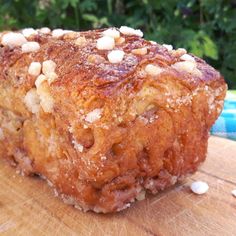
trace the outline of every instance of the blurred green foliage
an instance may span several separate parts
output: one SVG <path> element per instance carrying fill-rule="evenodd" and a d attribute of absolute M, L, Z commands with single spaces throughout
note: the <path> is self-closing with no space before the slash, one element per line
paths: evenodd
<path fill-rule="evenodd" d="M 0 0 L 0 30 L 15 29 L 29 27 L 37 28 L 43 26 L 47 26 L 53 28 L 67 28 L 77 30 L 83 30 L 102 27 L 126 25 L 142 29 L 145 33 L 145 38 L 154 40 L 160 43 L 168 43 L 172 44 L 176 47 L 182 47 L 186 48 L 191 52 L 203 58 L 223 73 L 230 88 L 236 88 L 236 0 L 132 0 L 40 0 Z"/>

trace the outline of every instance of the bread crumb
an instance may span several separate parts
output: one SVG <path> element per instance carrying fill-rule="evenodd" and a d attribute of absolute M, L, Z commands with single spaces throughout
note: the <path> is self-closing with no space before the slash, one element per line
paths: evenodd
<path fill-rule="evenodd" d="M 68 126 L 68 129 L 69 133 L 73 134 L 73 127 L 72 126 Z"/>
<path fill-rule="evenodd" d="M 87 42 L 86 38 L 83 36 L 82 37 L 78 37 L 74 42 L 77 46 L 84 46 Z"/>
<path fill-rule="evenodd" d="M 144 200 L 146 195 L 146 191 L 144 190 L 141 191 L 141 193 L 140 191 L 136 197 L 137 200 L 140 201 Z"/>
<path fill-rule="evenodd" d="M 54 193 L 54 196 L 57 197 L 59 196 L 59 194 L 57 190 L 55 189 L 53 189 Z"/>
<path fill-rule="evenodd" d="M 108 36 L 104 36 L 102 37 L 97 40 L 97 44 L 96 45 L 97 49 L 102 50 L 111 50 L 113 49 L 115 45 L 115 41 L 114 38 Z"/>
<path fill-rule="evenodd" d="M 105 156 L 101 156 L 101 160 L 104 161 L 108 158 Z"/>
<path fill-rule="evenodd" d="M 52 182 L 47 179 L 46 181 L 48 185 L 48 186 L 53 187 L 54 186 Z"/>
<path fill-rule="evenodd" d="M 39 50 L 40 48 L 40 47 L 39 43 L 35 42 L 28 42 L 24 43 L 21 47 L 22 47 L 22 52 L 25 53 L 34 52 Z"/>
<path fill-rule="evenodd" d="M 110 63 L 120 63 L 122 61 L 125 54 L 122 50 L 114 50 L 108 53 L 108 59 Z"/>
<path fill-rule="evenodd" d="M 28 69 L 28 73 L 33 76 L 39 76 L 41 72 L 41 63 L 37 62 L 32 62 L 29 67 Z"/>
<path fill-rule="evenodd" d="M 92 123 L 100 119 L 101 117 L 102 110 L 97 108 L 98 109 L 95 109 L 87 114 L 85 118 L 86 121 L 90 123 Z"/>
<path fill-rule="evenodd" d="M 74 146 L 74 148 L 80 152 L 83 152 L 84 147 L 82 147 L 84 146 L 78 143 L 74 140 L 73 139 L 72 143 Z"/>
<path fill-rule="evenodd" d="M 130 207 L 131 205 L 132 204 L 128 203 L 123 206 L 117 209 L 117 213 L 118 212 Z"/>
<path fill-rule="evenodd" d="M 123 118 L 119 116 L 120 117 L 117 117 L 118 122 L 120 122 L 120 124 L 123 120 Z"/>
<path fill-rule="evenodd" d="M 116 39 L 115 38 L 115 43 L 116 45 L 120 45 L 125 42 L 125 38 L 124 37 L 120 37 Z"/>
<path fill-rule="evenodd" d="M 150 117 L 148 121 L 149 123 L 153 123 L 155 120 L 159 118 L 159 116 L 157 115 L 153 115 L 155 116 Z"/>
<path fill-rule="evenodd" d="M 79 37 L 80 35 L 80 33 L 78 32 L 72 31 L 68 31 L 70 32 L 65 33 L 63 37 L 63 39 L 75 39 Z"/>
<path fill-rule="evenodd" d="M 95 54 L 92 54 L 88 56 L 87 60 L 89 63 L 93 63 L 97 64 L 101 63 L 105 61 L 105 58 L 99 55 Z"/>
<path fill-rule="evenodd" d="M 196 181 L 192 183 L 190 189 L 191 187 L 192 192 L 194 192 L 194 193 L 199 195 L 204 194 L 208 191 L 209 187 L 207 183 L 202 181 Z"/>

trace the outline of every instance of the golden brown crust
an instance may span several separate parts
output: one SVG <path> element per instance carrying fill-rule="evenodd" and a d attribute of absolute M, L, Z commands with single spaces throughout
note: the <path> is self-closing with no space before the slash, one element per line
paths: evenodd
<path fill-rule="evenodd" d="M 45 34 L 32 35 L 26 40 L 38 42 L 41 47 L 37 52 L 23 53 L 20 47 L 1 46 L 0 51 L 0 127 L 4 134 L 0 141 L 0 155 L 14 161 L 20 170 L 27 174 L 36 173 L 46 177 L 66 202 L 99 212 L 117 211 L 126 207 L 146 189 L 154 193 L 173 184 L 180 178 L 195 171 L 206 155 L 208 134 L 210 128 L 222 110 L 226 87 L 224 80 L 218 72 L 199 58 L 192 56 L 191 71 L 183 58 L 181 50 L 168 50 L 163 46 L 145 40 L 137 36 L 120 35 L 126 41 L 120 44 L 117 39 L 115 48 L 126 52 L 123 61 L 115 64 L 109 62 L 107 55 L 110 50 L 98 50 L 95 43 L 102 35 L 103 29 L 78 33 L 67 33 L 58 38 Z M 37 76 L 32 76 L 27 72 L 32 61 L 42 63 L 47 60 L 52 60 L 56 65 L 56 77 L 52 82 L 42 84 L 53 104 L 51 112 L 45 112 L 43 105 L 36 114 L 31 112 L 24 101 L 26 95 L 32 88 L 41 96 L 39 88 L 34 89 Z M 5 33 L 0 36 L 0 43 Z M 139 48 L 147 48 L 140 52 Z"/>

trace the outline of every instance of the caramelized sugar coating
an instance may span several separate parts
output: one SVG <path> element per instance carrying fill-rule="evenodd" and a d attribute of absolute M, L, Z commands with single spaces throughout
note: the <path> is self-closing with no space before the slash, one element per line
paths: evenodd
<path fill-rule="evenodd" d="M 146 190 L 154 194 L 172 185 L 185 176 L 194 172 L 206 157 L 208 134 L 211 127 L 221 112 L 226 91 L 226 85 L 221 75 L 204 61 L 188 53 L 183 49 L 174 50 L 168 45 L 160 45 L 143 39 L 140 32 L 122 28 L 121 33 L 117 28 L 104 33 L 105 29 L 82 32 L 39 30 L 22 39 L 22 32 L 15 33 L 3 32 L 0 37 L 0 156 L 6 158 L 24 175 L 38 174 L 46 179 L 64 201 L 84 210 L 91 210 L 104 213 L 118 211 L 130 206 L 131 201 L 144 199 Z"/>

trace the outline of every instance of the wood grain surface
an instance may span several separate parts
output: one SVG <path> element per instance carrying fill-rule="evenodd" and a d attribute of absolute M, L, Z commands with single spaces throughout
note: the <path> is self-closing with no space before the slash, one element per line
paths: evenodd
<path fill-rule="evenodd" d="M 23 177 L 16 174 L 14 169 L 2 160 L 0 160 L 0 235 L 68 235 L 89 235 L 93 236 L 106 235 L 118 235 L 122 236 L 129 235 L 141 236 L 152 235 L 174 235 L 178 236 L 193 235 L 201 236 L 206 235 L 219 235 L 223 236 L 232 235 L 236 235 L 236 198 L 231 195 L 231 191 L 236 188 L 236 142 L 216 137 L 211 137 L 209 141 L 208 156 L 207 160 L 196 174 L 188 178 L 180 184 L 155 196 L 149 196 L 143 201 L 135 203 L 131 208 L 122 212 L 115 214 L 104 215 L 92 213 L 83 213 L 76 209 L 63 203 L 61 200 L 55 197 L 53 192 L 44 181 L 38 178 L 27 177 Z M 195 195 L 189 190 L 189 186 L 193 180 L 202 180 L 208 182 L 210 188 L 207 194 L 200 196 Z"/>

